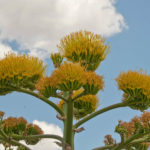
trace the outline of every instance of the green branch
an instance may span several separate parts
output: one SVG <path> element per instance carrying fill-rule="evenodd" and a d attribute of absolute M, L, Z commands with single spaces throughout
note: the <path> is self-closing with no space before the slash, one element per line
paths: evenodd
<path fill-rule="evenodd" d="M 125 107 L 129 105 L 127 104 L 129 103 L 123 102 L 115 104 L 114 104 L 110 106 L 104 108 L 95 112 L 94 112 L 91 114 L 83 118 L 74 125 L 74 128 L 77 128 L 84 123 L 93 118 L 103 113 L 113 109 L 121 107 Z"/>
<path fill-rule="evenodd" d="M 146 136 L 142 137 L 142 138 L 140 137 L 144 135 L 143 134 L 141 135 L 135 135 L 127 139 L 124 143 L 120 143 L 108 145 L 100 147 L 95 148 L 92 150 L 105 150 L 115 148 L 112 150 L 116 150 L 117 147 L 118 149 L 119 150 L 124 147 L 124 146 L 129 145 L 137 144 L 145 142 L 150 142 L 150 140 L 149 136 Z"/>
<path fill-rule="evenodd" d="M 130 143 L 134 140 L 140 138 L 146 134 L 136 134 L 134 135 L 133 135 L 130 137 L 123 143 L 118 144 L 117 146 L 112 149 L 113 150 L 120 150 L 120 149 L 125 147 L 126 146 L 130 144 L 128 143 Z"/>
<path fill-rule="evenodd" d="M 14 90 L 16 90 L 16 91 L 25 93 L 33 96 L 41 100 L 46 103 L 52 107 L 62 116 L 64 116 L 64 113 L 56 104 L 49 100 L 45 97 L 34 92 L 30 90 L 23 88 L 18 88 Z"/>
<path fill-rule="evenodd" d="M 150 137 L 148 133 L 148 136 L 144 136 L 143 138 L 136 139 L 132 142 L 130 143 L 134 144 L 137 144 L 145 142 L 150 142 Z"/>
<path fill-rule="evenodd" d="M 57 135 L 47 134 L 37 135 L 33 135 L 25 136 L 13 134 L 11 137 L 18 140 L 22 140 L 34 138 L 41 138 L 39 139 L 46 138 L 50 138 L 58 140 L 62 142 L 63 142 L 63 138 Z"/>

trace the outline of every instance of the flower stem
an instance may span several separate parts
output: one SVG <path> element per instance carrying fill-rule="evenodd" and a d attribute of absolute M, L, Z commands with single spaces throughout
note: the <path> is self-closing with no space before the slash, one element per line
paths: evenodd
<path fill-rule="evenodd" d="M 84 123 L 93 118 L 103 113 L 113 109 L 121 107 L 125 107 L 129 105 L 127 104 L 129 103 L 123 102 L 115 104 L 114 104 L 110 106 L 106 107 L 91 114 L 85 117 L 79 121 L 74 125 L 74 128 L 77 128 Z"/>

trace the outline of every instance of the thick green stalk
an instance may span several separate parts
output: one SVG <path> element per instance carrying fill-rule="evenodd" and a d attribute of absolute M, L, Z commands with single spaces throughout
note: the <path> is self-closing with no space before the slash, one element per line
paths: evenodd
<path fill-rule="evenodd" d="M 103 113 L 113 109 L 121 107 L 125 107 L 129 105 L 127 104 L 129 103 L 123 102 L 115 104 L 114 104 L 110 106 L 106 107 L 91 114 L 85 117 L 79 121 L 74 125 L 74 128 L 77 128 L 84 123 L 93 118 Z"/>
<path fill-rule="evenodd" d="M 73 150 L 74 150 L 74 140 L 73 136 L 74 138 L 73 123 L 73 103 L 71 99 L 69 99 L 67 103 L 64 104 L 64 108 L 66 119 L 64 122 L 64 140 L 65 144 L 68 144 L 72 149 Z M 64 145 L 63 148 L 63 150 L 65 150 L 65 146 L 67 145 Z"/>

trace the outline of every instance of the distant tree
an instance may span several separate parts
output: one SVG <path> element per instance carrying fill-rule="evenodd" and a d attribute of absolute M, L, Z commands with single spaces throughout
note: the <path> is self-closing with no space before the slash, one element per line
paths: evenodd
<path fill-rule="evenodd" d="M 143 111 L 149 108 L 150 104 L 150 76 L 140 71 L 135 71 L 121 72 L 119 76 L 116 79 L 119 89 L 123 91 L 123 97 L 122 102 L 115 104 L 99 110 L 97 110 L 99 103 L 98 97 L 96 96 L 99 91 L 102 90 L 104 85 L 103 76 L 98 75 L 95 71 L 106 57 L 109 52 L 110 47 L 109 44 L 105 43 L 105 39 L 99 35 L 86 31 L 71 33 L 71 34 L 63 38 L 58 46 L 59 53 L 51 54 L 51 59 L 55 67 L 55 69 L 51 75 L 46 75 L 46 67 L 42 61 L 37 58 L 26 55 L 7 54 L 6 57 L 0 60 L 0 95 L 5 95 L 15 91 L 25 93 L 33 96 L 43 101 L 56 110 L 57 114 L 56 117 L 63 122 L 64 128 L 63 138 L 57 135 L 44 135 L 42 130 L 37 126 L 32 124 L 28 124 L 24 118 L 16 118 L 10 117 L 3 119 L 4 112 L 0 113 L 1 120 L 0 123 L 0 141 L 5 147 L 5 149 L 11 149 L 11 146 L 18 146 L 18 150 L 31 150 L 26 146 L 18 142 L 23 139 L 27 145 L 33 145 L 38 143 L 43 138 L 51 138 L 56 139 L 60 142 L 54 142 L 64 150 L 74 150 L 74 137 L 76 133 L 80 133 L 85 129 L 80 126 L 97 116 L 108 111 L 121 107 L 129 107 L 133 109 L 142 111 L 143 113 L 140 117 L 135 117 L 129 122 L 120 121 L 116 127 L 115 131 L 120 135 L 121 141 L 118 143 L 113 139 L 111 135 L 106 135 L 104 142 L 105 146 L 99 147 L 92 150 L 148 150 L 150 139 L 150 113 Z M 48 98 L 54 97 L 59 99 L 59 103 L 55 103 Z M 77 120 L 77 123 L 73 124 L 73 119 Z"/>

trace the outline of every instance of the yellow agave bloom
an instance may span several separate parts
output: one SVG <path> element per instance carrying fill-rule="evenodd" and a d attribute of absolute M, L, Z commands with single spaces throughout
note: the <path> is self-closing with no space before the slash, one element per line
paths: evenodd
<path fill-rule="evenodd" d="M 74 116 L 76 120 L 77 118 L 77 120 L 93 112 L 97 109 L 99 101 L 100 100 L 96 97 L 98 96 L 90 95 L 86 95 L 81 97 L 80 97 L 75 100 L 74 103 Z M 78 90 L 73 92 L 73 94 L 72 98 L 73 98 L 82 93 L 85 90 L 82 88 Z"/>
<path fill-rule="evenodd" d="M 66 63 L 65 61 L 65 63 L 58 68 L 59 69 L 54 70 L 54 71 L 51 76 L 52 80 L 56 81 L 57 86 L 58 84 L 58 89 L 62 90 L 63 91 L 69 91 L 78 90 L 82 85 L 86 83 L 84 76 L 85 70 L 80 64 L 74 63 Z"/>
<path fill-rule="evenodd" d="M 83 96 L 79 98 L 77 98 L 74 102 L 74 115 L 75 119 L 79 119 L 93 112 L 98 108 L 98 104 L 99 100 L 98 100 L 97 96 L 93 95 L 86 95 L 84 96 Z"/>
<path fill-rule="evenodd" d="M 0 86 L 4 86 L 8 83 L 21 83 L 21 87 L 22 86 L 26 87 L 31 88 L 27 86 L 29 85 L 24 85 L 26 84 L 30 81 L 30 82 L 35 83 L 39 77 L 40 78 L 45 72 L 45 70 L 46 66 L 44 66 L 42 61 L 38 60 L 38 58 L 24 55 L 18 55 L 11 53 L 9 54 L 7 54 L 6 57 L 0 60 Z M 24 81 L 24 84 L 23 83 Z"/>
<path fill-rule="evenodd" d="M 127 72 L 122 72 L 116 79 L 116 80 L 118 84 L 119 89 L 123 90 L 125 92 L 124 96 L 124 100 L 129 100 L 127 101 L 133 102 L 133 104 L 129 105 L 134 109 L 138 109 L 143 110 L 147 109 L 150 105 L 150 76 L 145 73 L 142 73 L 142 71 L 139 72 L 135 71 L 131 71 L 131 70 Z M 137 103 L 134 103 L 135 101 Z"/>
<path fill-rule="evenodd" d="M 44 77 L 40 78 L 36 84 L 35 88 L 36 86 L 36 88 L 39 92 L 41 94 L 48 98 L 48 97 L 53 96 L 56 94 L 57 87 L 56 83 L 57 83 L 55 79 L 56 78 L 52 79 L 53 78 L 46 76 L 48 77 Z"/>
<path fill-rule="evenodd" d="M 75 32 L 63 38 L 58 46 L 59 49 L 64 55 L 68 60 L 75 62 L 79 62 L 86 67 L 86 69 L 90 70 L 94 70 L 99 66 L 100 62 L 104 60 L 106 56 L 109 52 L 109 47 L 108 43 L 106 46 L 105 41 L 106 40 L 99 35 L 88 31 L 87 31 L 78 31 L 80 32 Z"/>
<path fill-rule="evenodd" d="M 103 89 L 104 85 L 103 76 L 100 76 L 95 73 L 95 72 L 90 71 L 85 73 L 86 84 L 83 86 L 85 90 L 86 93 L 87 91 L 87 93 L 95 95 L 98 91 Z"/>

